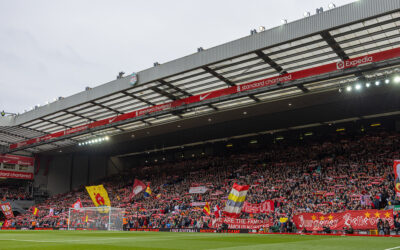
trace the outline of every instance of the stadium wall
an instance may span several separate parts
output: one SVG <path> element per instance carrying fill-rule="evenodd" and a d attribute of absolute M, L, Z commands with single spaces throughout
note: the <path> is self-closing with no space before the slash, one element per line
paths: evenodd
<path fill-rule="evenodd" d="M 120 164 L 111 161 L 110 157 L 102 155 L 77 155 L 69 154 L 71 155 L 52 156 L 54 157 L 42 156 L 40 159 L 41 165 L 38 172 L 34 178 L 34 183 L 35 187 L 40 187 L 48 191 L 50 195 L 54 195 L 67 192 L 85 185 L 93 184 L 106 177 L 116 173 L 124 167 L 115 165 Z"/>

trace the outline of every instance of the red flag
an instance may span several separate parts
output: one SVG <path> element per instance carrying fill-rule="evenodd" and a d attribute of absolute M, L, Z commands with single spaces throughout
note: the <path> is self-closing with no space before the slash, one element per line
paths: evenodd
<path fill-rule="evenodd" d="M 129 200 L 132 200 L 134 196 L 138 194 L 144 190 L 146 189 L 146 185 L 141 181 L 137 179 L 135 179 L 134 182 L 132 192 L 130 196 L 129 195 Z"/>
<path fill-rule="evenodd" d="M 395 160 L 394 163 L 394 167 L 393 165 L 395 177 L 395 188 L 396 196 L 400 197 L 400 160 Z"/>
<path fill-rule="evenodd" d="M 0 208 L 4 215 L 6 219 L 10 219 L 15 217 L 14 216 L 10 203 L 2 203 L 0 206 Z"/>
<path fill-rule="evenodd" d="M 217 205 L 215 205 L 214 210 L 214 214 L 216 218 L 219 218 L 221 215 L 220 207 Z"/>
<path fill-rule="evenodd" d="M 83 208 L 80 198 L 78 198 L 78 199 L 72 206 L 72 208 L 79 209 L 79 208 Z"/>

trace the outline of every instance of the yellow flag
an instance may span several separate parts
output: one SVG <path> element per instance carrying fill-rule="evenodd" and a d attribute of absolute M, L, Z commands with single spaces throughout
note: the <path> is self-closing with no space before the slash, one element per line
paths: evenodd
<path fill-rule="evenodd" d="M 103 185 L 100 185 L 96 186 L 86 186 L 86 189 L 93 202 L 96 207 L 101 206 L 111 206 L 109 197 L 107 192 Z"/>

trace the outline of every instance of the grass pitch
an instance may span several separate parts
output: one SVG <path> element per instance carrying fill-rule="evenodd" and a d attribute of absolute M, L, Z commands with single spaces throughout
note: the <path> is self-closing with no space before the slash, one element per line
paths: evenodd
<path fill-rule="evenodd" d="M 240 234 L 219 234 L 197 233 L 178 233 L 156 232 L 111 232 L 89 231 L 0 231 L 0 249 L 38 249 L 42 250 L 51 249 L 97 249 L 161 249 L 165 250 L 170 249 L 181 249 L 185 250 L 204 249 L 277 249 L 358 249 L 390 250 L 400 249 L 400 238 L 372 237 L 320 236 L 290 235 L 262 235 Z"/>

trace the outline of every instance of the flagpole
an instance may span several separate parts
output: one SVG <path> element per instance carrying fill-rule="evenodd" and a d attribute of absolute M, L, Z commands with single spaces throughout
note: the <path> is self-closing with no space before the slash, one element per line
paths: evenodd
<path fill-rule="evenodd" d="M 69 208 L 68 222 L 68 230 L 70 230 L 70 218 L 71 208 Z"/>

